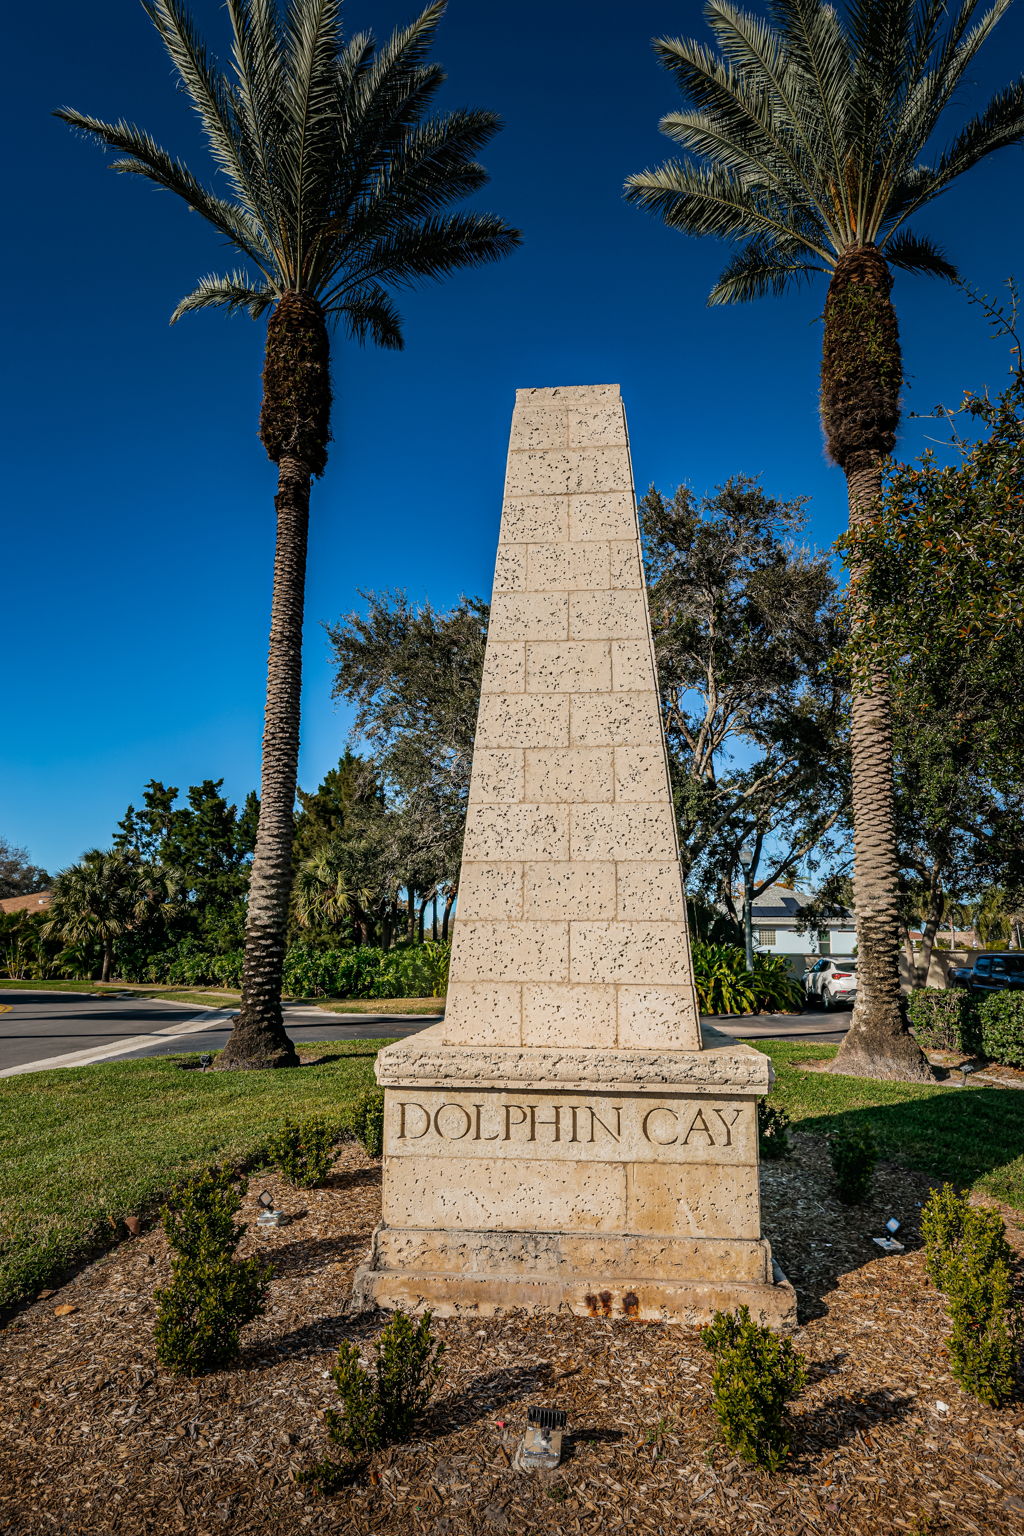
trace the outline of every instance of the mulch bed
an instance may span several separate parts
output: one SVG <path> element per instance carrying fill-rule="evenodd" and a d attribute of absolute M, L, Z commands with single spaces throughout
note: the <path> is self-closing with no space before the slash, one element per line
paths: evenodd
<path fill-rule="evenodd" d="M 876 1536 L 896 1531 L 933 1535 L 1019 1536 L 1024 1527 L 1024 1406 L 989 1411 L 959 1391 L 947 1371 L 943 1300 L 926 1283 L 920 1251 L 885 1257 L 869 1241 L 890 1214 L 901 1218 L 912 1246 L 929 1180 L 883 1164 L 871 1208 L 851 1210 L 833 1201 L 824 1143 L 798 1134 L 792 1160 L 764 1167 L 765 1228 L 801 1299 L 801 1323 L 794 1340 L 810 1362 L 811 1384 L 794 1409 L 794 1451 L 787 1472 L 772 1479 L 735 1459 L 719 1442 L 710 1406 L 710 1364 L 694 1329 L 617 1320 L 524 1316 L 437 1323 L 447 1347 L 442 1387 L 416 1442 L 389 1450 L 356 1485 L 327 1498 L 295 1483 L 296 1474 L 328 1450 L 320 1416 L 337 1398 L 327 1372 L 340 1339 L 371 1339 L 382 1320 L 343 1312 L 351 1277 L 378 1215 L 380 1169 L 352 1145 L 343 1149 L 329 1188 L 299 1194 L 264 1176 L 253 1180 L 243 1215 L 254 1220 L 259 1190 L 269 1189 L 282 1209 L 305 1212 L 285 1229 L 247 1234 L 242 1249 L 268 1252 L 277 1270 L 267 1315 L 249 1331 L 240 1367 L 193 1382 L 176 1380 L 156 1365 L 152 1349 L 153 1288 L 169 1274 L 166 1244 L 158 1231 L 131 1240 L 25 1311 L 0 1335 L 0 1531 L 7 1536 L 178 1536 L 372 1536 L 487 1536 L 539 1532 L 653 1536 L 683 1531 Z M 568 1454 L 558 1472 L 529 1476 L 514 1471 L 510 1462 L 532 1403 L 560 1404 L 569 1412 Z"/>

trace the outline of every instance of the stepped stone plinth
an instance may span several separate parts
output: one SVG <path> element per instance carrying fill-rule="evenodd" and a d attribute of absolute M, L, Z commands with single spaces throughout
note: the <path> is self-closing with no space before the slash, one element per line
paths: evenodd
<path fill-rule="evenodd" d="M 795 1294 L 776 1268 L 760 1229 L 756 1101 L 770 1086 L 769 1058 L 699 1026 L 624 414 L 618 386 L 519 390 L 513 419 L 444 1022 L 381 1051 L 376 1076 L 386 1091 L 383 1209 L 370 1256 L 356 1277 L 354 1304 L 427 1308 L 442 1316 L 520 1307 L 693 1322 L 746 1302 L 754 1316 L 778 1326 L 795 1320 Z"/>

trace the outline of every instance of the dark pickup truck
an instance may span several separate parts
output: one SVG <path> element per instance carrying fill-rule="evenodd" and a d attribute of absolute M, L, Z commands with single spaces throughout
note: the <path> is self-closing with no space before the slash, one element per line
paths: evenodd
<path fill-rule="evenodd" d="M 1024 951 L 1014 951 L 1007 953 L 995 953 L 977 956 L 972 969 L 961 984 L 966 985 L 973 991 L 986 993 L 1001 990 L 1024 990 Z"/>

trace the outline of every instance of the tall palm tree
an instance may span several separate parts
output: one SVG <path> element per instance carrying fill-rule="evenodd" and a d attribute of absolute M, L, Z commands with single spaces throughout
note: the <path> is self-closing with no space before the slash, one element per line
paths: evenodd
<path fill-rule="evenodd" d="M 111 169 L 142 176 L 176 194 L 242 256 L 244 269 L 205 277 L 178 305 L 171 319 L 212 306 L 268 318 L 259 434 L 269 457 L 278 466 L 277 533 L 264 730 L 260 819 L 250 885 L 241 1009 L 220 1064 L 243 1067 L 293 1066 L 298 1060 L 282 1025 L 280 1000 L 291 878 L 299 727 L 301 648 L 310 485 L 325 470 L 330 429 L 330 327 L 340 320 L 353 338 L 396 349 L 403 345 L 401 320 L 390 289 L 497 259 L 517 245 L 519 234 L 488 213 L 444 211 L 488 179 L 474 157 L 500 127 L 493 113 L 471 110 L 427 115 L 445 73 L 426 56 L 445 7 L 436 2 L 379 48 L 367 33 L 344 39 L 338 0 L 227 1 L 233 44 L 230 68 L 223 69 L 210 58 L 180 0 L 143 0 L 201 122 L 227 196 L 206 186 L 140 128 L 126 122 L 107 123 L 65 108 L 56 115 L 119 152 Z"/>
<path fill-rule="evenodd" d="M 954 12 L 941 0 L 850 0 L 843 14 L 821 0 L 769 0 L 769 22 L 720 0 L 710 0 L 704 11 L 717 48 L 684 39 L 658 39 L 654 49 L 681 89 L 686 110 L 666 115 L 660 126 L 689 156 L 628 178 L 625 196 L 684 233 L 742 242 L 709 295 L 712 305 L 776 294 L 819 271 L 828 275 L 821 377 L 821 411 L 830 455 L 847 477 L 851 524 L 870 519 L 899 422 L 902 364 L 890 269 L 954 278 L 956 271 L 928 235 L 908 229 L 907 222 L 967 170 L 995 151 L 1024 140 L 1024 80 L 1007 87 L 933 155 L 929 146 L 945 112 L 977 53 L 1012 2 L 999 0 L 975 20 L 979 0 L 963 0 Z M 852 780 L 859 985 L 854 1021 L 835 1065 L 842 1072 L 911 1079 L 927 1075 L 927 1064 L 908 1030 L 899 981 L 899 925 L 890 710 L 884 679 L 873 674 L 855 686 L 852 709 Z"/>
<path fill-rule="evenodd" d="M 58 938 L 68 945 L 99 944 L 102 954 L 101 981 L 110 981 L 115 941 L 140 926 L 155 906 L 167 898 L 168 889 L 166 877 L 157 867 L 144 865 L 132 855 L 113 850 L 105 851 L 94 849 L 85 853 L 79 863 L 60 872 L 53 882 L 51 899 L 43 929 L 44 936 Z"/>

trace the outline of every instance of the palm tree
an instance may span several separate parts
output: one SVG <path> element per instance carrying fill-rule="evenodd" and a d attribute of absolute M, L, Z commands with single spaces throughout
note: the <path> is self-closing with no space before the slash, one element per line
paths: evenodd
<path fill-rule="evenodd" d="M 153 866 L 145 866 L 133 856 L 116 850 L 106 851 L 95 849 L 85 853 L 79 863 L 60 872 L 55 878 L 43 933 L 45 937 L 54 937 L 69 945 L 98 943 L 102 952 L 101 981 L 110 981 L 115 940 L 140 926 L 156 904 L 166 899 L 167 887 L 163 873 Z"/>
<path fill-rule="evenodd" d="M 998 0 L 975 21 L 979 0 L 963 0 L 954 14 L 943 0 L 850 0 L 843 16 L 821 0 L 769 0 L 770 23 L 714 0 L 704 10 L 718 49 L 683 39 L 658 39 L 654 48 L 682 91 L 686 110 L 666 115 L 660 126 L 690 156 L 628 178 L 625 197 L 684 233 L 743 242 L 711 290 L 711 305 L 775 294 L 819 271 L 827 274 L 820 405 L 830 455 L 847 477 L 851 525 L 870 519 L 899 422 L 902 367 L 891 268 L 955 279 L 956 271 L 928 235 L 908 229 L 907 222 L 967 170 L 995 151 L 1024 140 L 1024 81 L 1007 87 L 927 162 L 922 157 L 973 59 L 1012 1 Z M 876 673 L 855 685 L 852 708 L 852 781 L 859 986 L 854 1021 L 835 1065 L 845 1073 L 913 1079 L 928 1075 L 927 1065 L 908 1029 L 899 981 L 899 916 L 890 711 L 884 679 Z"/>
<path fill-rule="evenodd" d="M 488 213 L 444 211 L 488 179 L 474 157 L 500 127 L 494 114 L 467 109 L 430 117 L 427 111 L 445 76 L 426 56 L 445 7 L 436 2 L 379 48 L 367 33 L 344 39 L 339 0 L 286 0 L 283 14 L 271 0 L 226 0 L 234 42 L 229 70 L 212 61 L 179 0 L 143 0 L 188 97 L 197 111 L 227 195 L 211 190 L 138 127 L 123 121 L 110 124 L 65 108 L 56 115 L 119 152 L 111 169 L 142 176 L 176 194 L 243 257 L 244 269 L 204 277 L 178 305 L 171 320 L 209 306 L 268 315 L 260 436 L 269 457 L 278 467 L 277 533 L 264 730 L 260 819 L 249 892 L 241 1009 L 220 1064 L 244 1067 L 294 1066 L 298 1060 L 282 1025 L 280 1000 L 292 870 L 307 530 L 311 480 L 325 470 L 330 429 L 330 327 L 340 321 L 353 338 L 396 349 L 403 345 L 401 320 L 390 289 L 497 259 L 515 248 L 519 234 Z"/>

